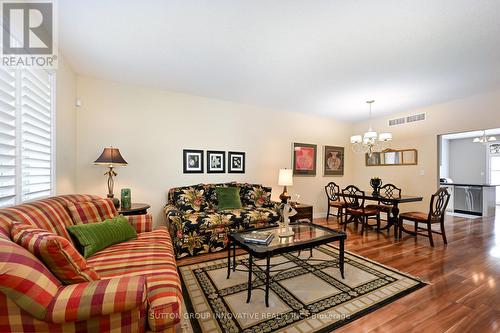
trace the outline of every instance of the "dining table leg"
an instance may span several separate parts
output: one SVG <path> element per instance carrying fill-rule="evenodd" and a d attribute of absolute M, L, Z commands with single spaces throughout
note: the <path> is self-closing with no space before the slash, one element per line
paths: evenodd
<path fill-rule="evenodd" d="M 394 227 L 394 239 L 397 240 L 398 238 L 398 224 L 399 214 L 399 210 L 397 202 L 395 202 L 392 208 L 392 216 L 389 220 L 391 225 L 392 224 Z"/>

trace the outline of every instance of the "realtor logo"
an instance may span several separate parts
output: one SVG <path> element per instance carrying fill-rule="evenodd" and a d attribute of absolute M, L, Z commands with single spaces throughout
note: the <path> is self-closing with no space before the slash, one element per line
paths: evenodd
<path fill-rule="evenodd" d="M 30 2 L 22 1 L 2 1 L 2 24 L 3 28 L 2 35 L 2 65 L 10 67 L 35 67 L 54 68 L 57 59 L 55 43 L 54 5 L 53 1 L 35 1 Z"/>

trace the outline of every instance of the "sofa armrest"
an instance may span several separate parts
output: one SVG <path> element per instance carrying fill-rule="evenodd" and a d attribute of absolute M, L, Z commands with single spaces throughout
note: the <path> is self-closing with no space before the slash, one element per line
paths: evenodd
<path fill-rule="evenodd" d="M 128 219 L 128 220 L 130 224 L 134 227 L 137 233 L 149 232 L 153 230 L 153 218 L 151 214 L 144 214 L 142 215 L 129 215 L 124 217 Z"/>
<path fill-rule="evenodd" d="M 147 316 L 149 329 L 152 331 L 161 332 L 179 323 L 182 317 L 182 299 L 183 301 L 181 284 L 177 274 L 157 274 L 153 276 L 151 275 L 146 277 L 148 306 L 148 312 Z"/>
<path fill-rule="evenodd" d="M 282 211 L 283 207 L 283 205 L 281 202 L 277 201 L 271 201 L 263 207 L 267 208 L 271 209 L 275 211 L 281 216 Z"/>
<path fill-rule="evenodd" d="M 45 318 L 46 321 L 59 324 L 68 322 L 81 321 L 87 320 L 93 317 L 128 311 L 137 308 L 146 308 L 146 279 L 143 275 L 134 277 L 120 277 L 75 284 L 71 285 L 61 286 L 48 308 Z"/>
<path fill-rule="evenodd" d="M 175 237 L 177 235 L 177 231 L 182 229 L 182 218 L 184 214 L 184 213 L 177 208 L 177 207 L 172 204 L 168 204 L 164 207 L 164 211 L 166 216 L 167 223 L 167 227 L 171 235 L 171 237 Z"/>

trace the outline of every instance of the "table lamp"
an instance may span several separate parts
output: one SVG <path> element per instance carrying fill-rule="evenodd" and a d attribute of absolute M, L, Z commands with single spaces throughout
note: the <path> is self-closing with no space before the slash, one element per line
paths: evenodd
<path fill-rule="evenodd" d="M 280 168 L 279 173 L 278 185 L 283 186 L 284 186 L 284 188 L 283 192 L 279 197 L 282 203 L 286 203 L 290 197 L 290 196 L 287 192 L 287 186 L 292 186 L 293 184 L 293 170 L 289 169 L 281 169 Z"/>
<path fill-rule="evenodd" d="M 102 153 L 94 163 L 96 165 L 103 165 L 108 167 L 110 169 L 104 175 L 108 175 L 108 192 L 107 197 L 113 200 L 115 207 L 118 208 L 120 204 L 119 199 L 115 198 L 113 192 L 114 182 L 113 177 L 117 176 L 117 173 L 113 169 L 117 166 L 125 166 L 128 164 L 121 155 L 118 148 L 109 147 L 104 149 Z"/>

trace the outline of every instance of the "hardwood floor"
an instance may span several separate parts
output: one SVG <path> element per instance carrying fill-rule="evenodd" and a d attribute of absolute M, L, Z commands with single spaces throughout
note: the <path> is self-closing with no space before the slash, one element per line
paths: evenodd
<path fill-rule="evenodd" d="M 497 217 L 472 219 L 446 216 L 446 231 L 449 245 L 444 246 L 441 238 L 435 235 L 435 248 L 430 247 L 428 239 L 421 237 L 415 238 L 406 234 L 401 241 L 395 243 L 392 232 L 377 233 L 370 230 L 362 236 L 359 233 L 361 228 L 356 229 L 351 223 L 348 228 L 346 250 L 356 253 L 426 280 L 431 284 L 335 331 L 337 332 L 495 332 L 500 332 L 500 210 L 497 209 Z M 179 260 L 178 264 L 183 265 L 227 255 L 223 253 L 213 254 Z M 340 228 L 335 219 L 331 217 L 328 224 L 325 219 L 315 219 L 315 223 L 327 225 L 333 228 Z"/>

